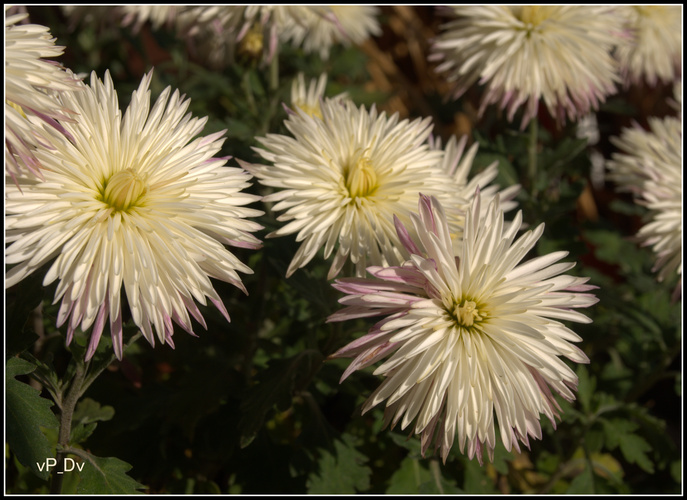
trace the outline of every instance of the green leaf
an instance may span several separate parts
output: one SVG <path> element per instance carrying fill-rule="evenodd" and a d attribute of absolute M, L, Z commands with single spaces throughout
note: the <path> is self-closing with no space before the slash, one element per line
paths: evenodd
<path fill-rule="evenodd" d="M 72 421 L 72 426 L 70 438 L 70 443 L 74 444 L 83 442 L 90 436 L 97 426 L 97 421 L 107 421 L 112 419 L 114 415 L 114 408 L 110 406 L 102 406 L 97 402 L 89 398 L 85 398 L 77 404 Z"/>
<path fill-rule="evenodd" d="M 313 472 L 308 479 L 307 484 L 308 494 L 352 494 L 366 491 L 370 485 L 371 469 L 364 465 L 367 461 L 367 457 L 358 451 L 353 444 L 353 437 L 346 434 L 342 436 L 343 441 L 335 440 L 335 455 L 325 450 L 318 462 L 320 472 Z"/>
<path fill-rule="evenodd" d="M 671 476 L 676 483 L 682 483 L 681 478 L 682 474 L 681 470 L 681 460 L 677 460 L 673 462 L 672 462 L 670 466 L 670 470 Z"/>
<path fill-rule="evenodd" d="M 51 410 L 53 402 L 40 396 L 40 392 L 28 385 L 15 379 L 16 376 L 28 374 L 35 370 L 35 365 L 18 358 L 10 358 L 6 363 L 6 438 L 10 448 L 16 455 L 20 463 L 28 467 L 40 478 L 47 479 L 50 473 L 45 466 L 43 471 L 39 470 L 39 465 L 43 465 L 54 454 L 50 442 L 41 430 L 41 427 L 53 429 L 57 429 L 59 422 Z"/>
<path fill-rule="evenodd" d="M 463 488 L 465 492 L 470 494 L 483 493 L 498 493 L 493 481 L 487 474 L 486 466 L 480 466 L 476 458 L 473 460 L 464 459 L 465 469 L 465 480 Z"/>
<path fill-rule="evenodd" d="M 614 419 L 610 420 L 600 419 L 604 430 L 606 447 L 611 451 L 620 445 L 621 441 L 625 435 L 630 434 L 637 429 L 637 425 L 632 421 L 621 419 Z"/>
<path fill-rule="evenodd" d="M 641 437 L 635 434 L 629 434 L 621 437 L 620 444 L 621 451 L 626 460 L 631 463 L 635 463 L 642 469 L 650 474 L 654 472 L 653 464 L 645 453 L 651 450 L 651 446 Z"/>
<path fill-rule="evenodd" d="M 133 467 L 127 463 L 114 457 L 104 458 L 95 457 L 89 453 L 79 450 L 78 455 L 84 460 L 82 469 L 79 474 L 81 479 L 77 488 L 77 493 L 82 494 L 130 494 L 141 493 L 138 491 L 146 487 L 125 474 Z"/>
<path fill-rule="evenodd" d="M 590 467 L 585 467 L 583 471 L 571 481 L 566 493 L 583 494 L 591 494 L 595 493 L 593 472 Z"/>
<path fill-rule="evenodd" d="M 422 465 L 421 461 L 416 458 L 408 456 L 401 463 L 400 467 L 392 476 L 389 481 L 390 485 L 385 492 L 388 494 L 408 494 L 419 493 L 419 488 L 423 483 L 432 482 L 432 473 Z"/>
<path fill-rule="evenodd" d="M 596 381 L 594 377 L 590 377 L 586 368 L 585 365 L 578 365 L 577 370 L 578 380 L 578 399 L 585 413 L 591 413 L 591 399 L 596 387 Z"/>

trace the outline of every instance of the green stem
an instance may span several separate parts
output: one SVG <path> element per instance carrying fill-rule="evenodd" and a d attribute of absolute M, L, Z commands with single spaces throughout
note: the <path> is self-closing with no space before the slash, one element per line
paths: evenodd
<path fill-rule="evenodd" d="M 269 87 L 271 92 L 274 93 L 279 87 L 279 46 L 277 45 L 271 61 L 270 60 L 269 77 Z"/>
<path fill-rule="evenodd" d="M 444 491 L 441 479 L 442 475 L 441 474 L 440 466 L 438 461 L 433 458 L 430 462 L 430 470 L 435 483 L 440 494 L 444 494 Z"/>
<path fill-rule="evenodd" d="M 529 184 L 531 188 L 531 194 L 533 198 L 538 194 L 537 181 L 537 156 L 538 134 L 538 122 L 536 118 L 534 118 L 530 121 L 529 128 L 529 138 L 527 152 L 528 150 L 528 170 Z"/>
<path fill-rule="evenodd" d="M 53 475 L 50 491 L 53 494 L 60 494 L 62 488 L 64 460 L 67 454 L 66 450 L 69 444 L 73 414 L 77 403 L 83 392 L 83 387 L 88 368 L 89 362 L 85 362 L 81 359 L 76 359 L 76 373 L 63 400 L 59 418 L 60 422 L 58 440 L 57 463 Z"/>

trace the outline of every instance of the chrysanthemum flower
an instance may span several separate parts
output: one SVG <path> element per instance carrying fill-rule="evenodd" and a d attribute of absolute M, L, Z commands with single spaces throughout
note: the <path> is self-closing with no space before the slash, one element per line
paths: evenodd
<path fill-rule="evenodd" d="M 229 316 L 209 278 L 226 281 L 245 291 L 237 271 L 247 273 L 253 272 L 222 244 L 257 249 L 260 242 L 250 233 L 262 227 L 246 219 L 263 213 L 243 206 L 260 198 L 242 192 L 249 184 L 250 175 L 239 168 L 225 166 L 227 158 L 213 157 L 221 150 L 223 132 L 197 138 L 208 118 L 191 118 L 188 100 L 168 87 L 151 108 L 149 85 L 153 74 L 146 74 L 123 117 L 109 71 L 102 82 L 94 75 L 81 92 L 64 93 L 59 97 L 63 105 L 79 112 L 79 123 L 64 123 L 72 138 L 55 144 L 55 151 L 37 150 L 38 159 L 46 165 L 44 182 L 22 175 L 17 186 L 6 184 L 6 263 L 15 265 L 6 272 L 6 287 L 10 287 L 54 259 L 43 280 L 44 286 L 58 280 L 54 303 L 61 301 L 56 324 L 68 324 L 67 343 L 71 342 L 75 328 L 92 329 L 86 358 L 94 354 L 108 317 L 116 356 L 122 357 L 122 287 L 134 322 L 153 346 L 155 342 L 153 327 L 161 343 L 172 343 L 173 321 L 193 334 L 189 312 L 201 325 L 206 326 L 194 299 L 205 306 L 208 298 L 229 321 Z"/>
<path fill-rule="evenodd" d="M 384 315 L 365 335 L 334 353 L 331 357 L 355 357 L 342 376 L 342 381 L 355 371 L 387 358 L 373 373 L 386 378 L 364 403 L 363 413 L 385 400 L 384 424 L 406 428 L 415 420 L 413 432 L 420 435 L 423 455 L 434 441 L 445 461 L 457 435 L 459 450 L 481 461 L 485 445 L 491 461 L 496 443 L 494 415 L 498 423 L 502 442 L 507 450 L 519 449 L 518 440 L 529 447 L 529 436 L 541 439 L 540 414 L 546 415 L 554 425 L 560 409 L 553 392 L 572 402 L 577 385 L 577 374 L 558 357 L 563 356 L 577 363 L 588 363 L 588 357 L 571 343 L 582 339 L 558 320 L 589 323 L 589 319 L 574 309 L 591 306 L 598 300 L 586 292 L 596 287 L 585 285 L 588 279 L 561 275 L 575 264 L 557 262 L 567 255 L 563 250 L 520 263 L 543 233 L 543 225 L 516 238 L 522 220 L 520 213 L 506 230 L 497 196 L 490 204 L 485 218 L 480 217 L 480 196 L 476 196 L 467 214 L 463 245 L 459 254 L 454 254 L 445 215 L 438 200 L 421 195 L 418 214 L 410 216 L 417 238 L 412 240 L 406 227 L 396 219 L 397 233 L 412 257 L 401 266 L 367 268 L 372 278 L 338 279 L 333 287 L 347 295 L 339 301 L 347 307 L 329 317 L 328 322 Z"/>
<path fill-rule="evenodd" d="M 325 99 L 321 105 L 322 118 L 314 117 L 300 110 L 284 122 L 293 136 L 270 134 L 257 140 L 263 147 L 254 149 L 271 165 L 244 165 L 263 185 L 281 189 L 264 197 L 265 203 L 275 202 L 274 211 L 285 211 L 277 220 L 289 222 L 267 236 L 272 237 L 297 233 L 296 241 L 303 242 L 288 267 L 287 276 L 310 262 L 322 246 L 325 259 L 337 248 L 329 273 L 329 278 L 336 276 L 349 258 L 356 266 L 357 274 L 363 275 L 368 264 L 398 264 L 402 261 L 401 246 L 393 226 L 393 214 L 403 219 L 414 209 L 419 191 L 437 194 L 453 192 L 451 179 L 438 167 L 444 152 L 430 150 L 427 143 L 431 128 L 430 119 L 400 120 L 397 113 L 390 117 L 373 109 L 358 108 L 349 100 Z"/>
<path fill-rule="evenodd" d="M 618 191 L 632 192 L 639 204 L 646 206 L 649 210 L 647 217 L 648 223 L 639 230 L 637 238 L 645 246 L 651 246 L 657 257 L 654 269 L 660 282 L 674 273 L 682 275 L 682 127 L 680 119 L 673 117 L 660 118 L 652 117 L 649 121 L 650 130 L 646 131 L 639 126 L 624 129 L 619 137 L 612 137 L 611 141 L 620 151 L 612 155 L 612 159 L 608 161 L 609 179 L 616 183 Z"/>
<path fill-rule="evenodd" d="M 327 74 L 323 72 L 317 80 L 312 79 L 307 87 L 306 85 L 304 73 L 299 73 L 292 84 L 291 92 L 290 111 L 299 109 L 311 116 L 322 118 L 321 108 L 320 104 L 324 97 L 327 81 Z M 340 99 L 347 98 L 347 93 L 345 92 L 331 98 L 334 99 Z"/>
<path fill-rule="evenodd" d="M 620 63 L 620 69 L 624 82 L 638 84 L 644 80 L 651 86 L 655 86 L 658 81 L 669 83 L 680 77 L 682 57 L 682 5 L 636 5 L 624 7 L 624 12 L 627 18 L 627 27 L 633 36 L 632 43 L 619 46 L 617 52 L 617 57 Z"/>
<path fill-rule="evenodd" d="M 594 109 L 610 94 L 615 92 L 615 83 L 619 81 L 616 62 L 610 53 L 613 48 L 625 40 L 621 37 L 623 18 L 614 7 L 602 6 L 457 6 L 452 8 L 458 18 L 446 24 L 433 46 L 431 59 L 441 61 L 436 71 L 446 72 L 448 80 L 456 86 L 453 96 L 456 99 L 475 83 L 486 86 L 479 110 L 480 114 L 492 103 L 507 111 L 508 120 L 512 121 L 517 110 L 524 107 L 521 127 L 525 126 L 537 113 L 540 100 L 544 102 L 551 115 L 562 123 L 566 116 L 572 121 Z"/>
<path fill-rule="evenodd" d="M 68 121 L 74 113 L 54 99 L 52 93 L 79 90 L 79 80 L 67 72 L 57 63 L 49 59 L 62 55 L 64 47 L 57 46 L 47 27 L 34 24 L 17 24 L 29 15 L 24 13 L 6 16 L 5 27 L 5 172 L 15 178 L 23 168 L 40 177 L 40 164 L 33 151 L 38 147 L 49 147 L 54 133 L 61 134 L 66 130 L 55 120 Z"/>

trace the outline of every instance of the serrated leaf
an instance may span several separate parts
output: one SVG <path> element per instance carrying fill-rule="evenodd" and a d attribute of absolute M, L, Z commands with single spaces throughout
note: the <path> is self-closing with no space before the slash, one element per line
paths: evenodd
<path fill-rule="evenodd" d="M 114 457 L 102 458 L 96 457 L 86 452 L 79 451 L 79 456 L 84 459 L 83 468 L 79 473 L 80 477 L 80 481 L 77 488 L 77 493 L 82 494 L 132 494 L 141 493 L 139 490 L 146 488 L 125 473 L 133 467 L 127 463 Z"/>
<path fill-rule="evenodd" d="M 97 426 L 97 422 L 102 421 L 108 421 L 112 419 L 114 415 L 114 408 L 110 406 L 102 406 L 97 402 L 90 398 L 85 398 L 78 403 L 75 410 L 72 422 L 72 428 L 70 438 L 70 443 L 74 444 L 82 442 L 90 436 Z"/>
<path fill-rule="evenodd" d="M 47 468 L 39 471 L 39 464 L 43 465 L 47 458 L 54 456 L 50 442 L 41 430 L 41 427 L 55 429 L 59 426 L 58 421 L 51 409 L 53 402 L 40 396 L 40 392 L 28 385 L 15 379 L 16 376 L 27 374 L 35 370 L 35 365 L 18 358 L 10 358 L 6 363 L 6 437 L 10 448 L 16 455 L 20 463 L 31 469 L 33 473 L 42 479 L 47 479 L 49 475 Z"/>
<path fill-rule="evenodd" d="M 651 450 L 651 446 L 641 437 L 635 434 L 628 434 L 622 436 L 620 440 L 620 449 L 625 459 L 631 463 L 635 463 L 646 472 L 650 473 L 654 472 L 653 464 L 645 453 Z"/>
<path fill-rule="evenodd" d="M 372 472 L 370 468 L 364 465 L 368 461 L 367 457 L 358 451 L 353 444 L 353 438 L 349 435 L 343 435 L 341 440 L 335 441 L 335 455 L 325 450 L 318 462 L 318 471 L 311 473 L 306 484 L 309 494 L 352 494 L 366 491 L 370 485 L 370 476 Z"/>
<path fill-rule="evenodd" d="M 615 449 L 620 443 L 623 437 L 624 436 L 631 433 L 637 429 L 637 425 L 632 421 L 621 419 L 614 419 L 610 420 L 600 419 L 603 427 L 606 447 L 610 450 Z"/>

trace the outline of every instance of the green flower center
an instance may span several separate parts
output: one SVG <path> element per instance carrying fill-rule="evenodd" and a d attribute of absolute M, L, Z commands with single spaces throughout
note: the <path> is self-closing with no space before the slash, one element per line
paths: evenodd
<path fill-rule="evenodd" d="M 129 168 L 115 174 L 105 182 L 102 194 L 102 201 L 118 211 L 126 211 L 140 203 L 141 200 L 148 190 L 145 179 L 135 172 L 133 169 Z"/>
<path fill-rule="evenodd" d="M 361 155 L 355 162 L 355 163 L 344 170 L 345 184 L 351 198 L 366 197 L 371 195 L 378 189 L 377 176 L 369 158 L 365 155 Z"/>
<path fill-rule="evenodd" d="M 453 317 L 459 325 L 466 327 L 471 327 L 485 319 L 486 315 L 485 311 L 479 309 L 477 303 L 473 301 L 465 299 L 461 303 L 456 304 L 452 312 Z"/>

